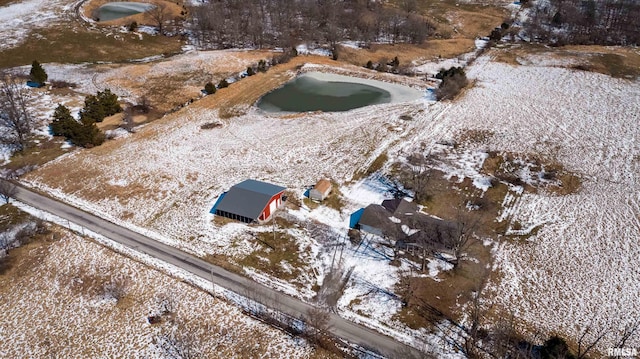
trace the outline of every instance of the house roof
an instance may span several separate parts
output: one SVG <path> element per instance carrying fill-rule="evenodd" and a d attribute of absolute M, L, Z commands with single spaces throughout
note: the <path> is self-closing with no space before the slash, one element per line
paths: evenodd
<path fill-rule="evenodd" d="M 330 190 L 332 186 L 330 181 L 326 179 L 322 179 L 317 182 L 317 184 L 313 188 L 321 193 L 326 193 L 326 191 Z"/>
<path fill-rule="evenodd" d="M 381 205 L 373 204 L 369 204 L 363 211 L 358 223 L 360 224 L 379 229 L 386 236 L 394 237 L 398 235 L 398 225 L 389 218 L 393 215 Z"/>
<path fill-rule="evenodd" d="M 443 246 L 452 241 L 459 233 L 459 224 L 452 222 L 446 221 L 420 213 L 413 219 L 412 227 L 420 230 L 404 240 L 408 243 L 417 242 L 419 243 L 427 241 L 434 246 Z"/>
<path fill-rule="evenodd" d="M 394 215 L 394 216 L 399 217 L 410 215 L 413 215 L 418 209 L 417 205 L 404 199 L 390 199 L 382 201 L 382 206 Z"/>
<path fill-rule="evenodd" d="M 286 188 L 264 182 L 248 179 L 233 186 L 225 195 L 215 209 L 222 211 L 253 219 L 257 219 L 268 204 L 272 197 L 284 191 Z"/>

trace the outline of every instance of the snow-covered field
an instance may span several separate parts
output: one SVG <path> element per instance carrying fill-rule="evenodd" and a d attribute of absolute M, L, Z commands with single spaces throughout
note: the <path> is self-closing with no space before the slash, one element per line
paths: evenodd
<path fill-rule="evenodd" d="M 0 279 L 0 308 L 3 314 L 0 324 L 0 356 L 4 358 L 70 357 L 95 357 L 166 358 L 176 354 L 164 350 L 162 344 L 172 340 L 200 357 L 218 357 L 241 358 L 260 356 L 268 358 L 307 357 L 314 352 L 308 344 L 243 314 L 238 307 L 126 257 L 114 253 L 109 249 L 65 231 L 60 240 L 34 247 L 22 255 L 18 263 L 20 273 Z M 149 325 L 148 316 L 161 314 L 165 302 L 171 308 L 160 323 Z"/>
<path fill-rule="evenodd" d="M 219 194 L 244 178 L 255 178 L 283 185 L 299 194 L 322 175 L 344 184 L 384 151 L 393 158 L 429 148 L 463 130 L 478 129 L 495 133 L 489 141 L 476 149 L 540 154 L 560 161 L 566 169 L 580 175 L 584 184 L 577 194 L 559 196 L 542 193 L 525 194 L 507 204 L 511 220 L 523 224 L 542 224 L 540 230 L 525 242 L 503 240 L 495 245 L 496 266 L 504 281 L 491 284 L 496 304 L 515 311 L 519 318 L 549 331 L 559 330 L 575 337 L 590 323 L 600 327 L 623 327 L 625 318 L 640 314 L 640 277 L 634 264 L 640 253 L 639 186 L 635 176 L 639 171 L 640 155 L 637 124 L 640 111 L 640 87 L 637 82 L 612 79 L 602 75 L 556 68 L 513 66 L 492 62 L 484 56 L 468 69 L 470 77 L 478 79 L 476 85 L 455 103 L 434 103 L 423 100 L 408 103 L 373 106 L 344 113 L 316 113 L 285 120 L 263 115 L 255 110 L 227 121 L 221 129 L 202 130 L 199 125 L 218 120 L 217 112 L 194 105 L 135 134 L 114 141 L 92 151 L 77 152 L 52 162 L 26 179 L 32 185 L 92 211 L 155 233 L 156 237 L 198 254 L 227 253 L 229 246 L 247 231 L 235 224 L 217 227 L 208 212 Z M 307 216 L 345 230 L 350 211 L 381 195 L 361 190 L 368 184 L 359 181 L 343 188 L 347 205 L 341 214 L 334 210 L 311 211 Z M 370 277 L 374 286 L 391 290 L 394 273 Z M 374 295 L 367 307 L 383 304 L 389 314 L 398 309 L 385 296 Z M 350 290 L 339 308 L 349 316 L 357 312 L 346 304 Z M 365 279 L 371 270 L 363 265 L 360 277 Z M 318 261 L 327 261 L 328 253 L 319 251 Z M 402 114 L 410 114 L 412 120 L 400 120 Z M 74 184 L 77 178 L 84 178 L 82 187 Z M 68 180 L 60 179 L 59 171 L 65 171 Z M 311 265 L 321 272 L 323 265 Z"/>
<path fill-rule="evenodd" d="M 35 0 L 25 0 L 0 7 L 0 39 L 0 50 L 13 47 L 21 43 L 24 39 L 34 29 L 47 27 L 56 22 L 62 20 L 65 15 L 72 14 L 74 6 L 82 0 L 51 0 L 47 1 Z"/>
<path fill-rule="evenodd" d="M 613 331 L 599 347 L 608 348 L 627 322 L 640 317 L 640 270 L 637 265 L 640 254 L 640 182 L 636 179 L 640 169 L 640 142 L 638 124 L 640 117 L 640 86 L 638 82 L 619 80 L 598 74 L 543 67 L 516 67 L 490 62 L 485 57 L 469 69 L 469 75 L 478 80 L 476 87 L 469 91 L 439 119 L 439 123 L 450 131 L 457 128 L 486 130 L 494 133 L 488 145 L 484 144 L 477 149 L 541 154 L 559 160 L 568 170 L 578 174 L 584 182 L 578 194 L 559 196 L 542 193 L 522 195 L 519 200 L 511 201 L 505 210 L 513 214 L 512 221 L 519 221 L 524 226 L 542 224 L 537 234 L 524 241 L 502 240 L 495 247 L 496 268 L 502 274 L 502 282 L 492 284 L 494 302 L 534 326 L 550 332 L 563 332 L 575 338 L 591 324 L 593 333 L 607 328 Z M 433 124 L 424 129 L 415 142 L 439 140 L 443 135 Z M 637 335 L 627 346 L 636 347 L 640 345 Z"/>

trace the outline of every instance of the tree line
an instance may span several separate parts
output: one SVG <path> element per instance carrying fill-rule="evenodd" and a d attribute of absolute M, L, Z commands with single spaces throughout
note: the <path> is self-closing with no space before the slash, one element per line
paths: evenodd
<path fill-rule="evenodd" d="M 636 0 L 550 0 L 546 2 L 536 2 L 533 6 L 529 19 L 524 23 L 524 27 L 531 38 L 560 45 L 568 44 L 599 45 L 638 45 L 640 41 L 640 3 Z"/>
<path fill-rule="evenodd" d="M 347 40 L 365 43 L 378 42 L 396 43 L 401 42 L 420 43 L 433 34 L 436 27 L 409 7 L 395 8 L 383 5 L 381 1 L 364 0 L 220 0 L 207 2 L 191 8 L 190 13 L 192 17 L 192 31 L 197 44 L 203 48 L 264 47 L 275 47 L 290 48 L 301 42 L 315 42 L 327 44 L 334 48 L 338 42 Z"/>

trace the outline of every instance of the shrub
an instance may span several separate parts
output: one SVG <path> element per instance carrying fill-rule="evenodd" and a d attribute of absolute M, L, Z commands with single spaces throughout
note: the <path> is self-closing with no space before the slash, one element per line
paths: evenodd
<path fill-rule="evenodd" d="M 225 79 L 223 79 L 223 81 L 222 79 L 218 85 L 219 90 L 220 89 L 228 87 L 229 85 L 228 81 Z"/>
<path fill-rule="evenodd" d="M 263 73 L 267 71 L 267 65 L 265 60 L 260 60 L 258 63 L 258 68 L 257 68 L 259 72 L 263 72 Z M 272 60 L 272 65 L 275 60 L 275 56 Z"/>
<path fill-rule="evenodd" d="M 76 88 L 77 86 L 77 84 L 70 82 L 62 80 L 52 80 L 50 83 L 52 88 L 62 89 L 63 88 Z"/>
<path fill-rule="evenodd" d="M 571 353 L 565 340 L 557 336 L 553 336 L 547 340 L 542 347 L 540 353 L 542 359 L 561 358 L 571 359 L 576 357 Z"/>
<path fill-rule="evenodd" d="M 500 41 L 502 37 L 502 32 L 501 28 L 494 28 L 489 36 L 489 39 L 493 41 Z"/>
<path fill-rule="evenodd" d="M 128 31 L 133 32 L 137 30 L 138 26 L 137 22 L 135 21 L 134 21 L 130 23 L 128 27 Z"/>
<path fill-rule="evenodd" d="M 84 121 L 98 122 L 102 122 L 106 116 L 105 113 L 104 108 L 101 106 L 97 96 L 93 95 L 88 95 L 85 99 L 84 107 L 80 111 L 80 118 Z"/>
<path fill-rule="evenodd" d="M 201 124 L 201 129 L 212 129 L 222 127 L 222 123 L 218 122 L 209 122 L 202 125 Z"/>
<path fill-rule="evenodd" d="M 74 130 L 74 126 L 78 125 L 77 121 L 73 118 L 71 114 L 69 109 L 65 106 L 60 104 L 54 111 L 52 124 L 50 124 L 50 128 L 53 135 L 58 136 L 62 136 L 67 137 L 71 135 Z"/>
<path fill-rule="evenodd" d="M 435 77 L 442 80 L 438 88 L 435 92 L 437 100 L 441 100 L 452 99 L 459 94 L 462 89 L 468 85 L 468 81 L 465 73 L 463 67 L 453 67 L 447 70 L 441 70 Z"/>
<path fill-rule="evenodd" d="M 249 66 L 246 71 L 247 75 L 247 76 L 251 76 L 255 75 L 255 69 L 254 71 L 253 67 Z"/>
<path fill-rule="evenodd" d="M 216 90 L 216 89 L 215 85 L 211 82 L 209 82 L 205 85 L 204 89 L 206 93 L 210 95 L 215 94 Z"/>
<path fill-rule="evenodd" d="M 118 96 L 112 93 L 109 88 L 103 91 L 98 91 L 97 95 L 88 95 L 85 99 L 85 103 L 84 107 L 80 112 L 80 117 L 82 121 L 89 122 L 102 122 L 104 118 L 123 111 L 118 101 Z"/>
<path fill-rule="evenodd" d="M 365 67 L 368 69 L 373 69 L 373 63 L 370 59 L 366 64 Z"/>

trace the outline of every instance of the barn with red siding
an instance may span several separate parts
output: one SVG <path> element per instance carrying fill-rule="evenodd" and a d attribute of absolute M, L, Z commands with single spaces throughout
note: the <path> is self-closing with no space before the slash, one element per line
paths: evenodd
<path fill-rule="evenodd" d="M 265 222 L 269 220 L 274 212 L 282 204 L 282 197 L 286 188 L 268 183 L 250 179 L 248 179 L 231 187 L 229 191 L 223 194 L 212 208 L 211 213 L 247 223 L 258 222 Z"/>

